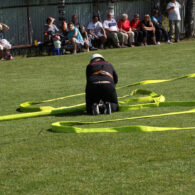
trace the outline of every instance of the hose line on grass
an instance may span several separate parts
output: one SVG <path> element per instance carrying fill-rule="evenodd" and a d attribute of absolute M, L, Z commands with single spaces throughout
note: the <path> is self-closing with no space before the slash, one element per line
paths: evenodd
<path fill-rule="evenodd" d="M 133 126 L 110 127 L 104 128 L 96 128 L 76 127 L 78 126 L 103 123 L 131 120 L 149 118 L 162 117 L 164 116 L 179 115 L 195 113 L 195 108 L 193 109 L 191 108 L 195 106 L 195 101 L 187 101 L 165 102 L 165 97 L 154 92 L 148 90 L 138 89 L 125 96 L 119 97 L 119 111 L 129 111 L 149 108 L 160 107 L 172 107 L 179 106 L 190 107 L 190 109 L 186 111 L 174 112 L 152 115 L 139 116 L 135 117 L 130 117 L 119 119 L 91 122 L 69 121 L 56 122 L 52 124 L 52 131 L 56 132 L 73 133 L 95 133 L 102 132 L 100 133 L 109 132 L 118 132 L 141 131 L 147 132 L 150 131 L 155 131 L 178 130 L 195 129 L 195 127 L 161 127 L 143 126 L 139 125 Z M 71 95 L 63 97 L 42 101 L 25 102 L 20 105 L 20 111 L 27 113 L 9 115 L 5 116 L 0 116 L 0 121 L 12 120 L 44 116 L 65 114 L 82 111 L 85 111 L 85 103 L 66 107 L 62 107 L 56 108 L 50 106 L 38 107 L 40 106 L 34 107 L 34 106 L 39 104 L 44 103 L 65 99 L 81 96 L 86 93 L 81 93 L 79 94 Z M 195 73 L 171 79 L 163 80 L 147 80 L 123 86 L 116 88 L 119 89 L 126 88 L 134 86 L 143 85 L 154 84 L 166 82 L 170 82 L 182 79 L 195 77 Z M 131 98 L 136 95 L 144 95 L 144 97 Z M 135 102 L 140 104 L 131 105 Z"/>

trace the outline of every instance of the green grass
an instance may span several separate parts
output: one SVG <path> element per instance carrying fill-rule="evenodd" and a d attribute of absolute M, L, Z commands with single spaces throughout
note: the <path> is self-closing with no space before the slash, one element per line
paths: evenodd
<path fill-rule="evenodd" d="M 145 133 L 139 132 L 103 134 L 59 134 L 48 131 L 51 127 L 52 122 L 68 120 L 93 121 L 170 112 L 189 109 L 182 107 L 160 108 L 115 113 L 110 116 L 96 116 L 80 115 L 52 116 L 3 122 L 0 123 L 0 194 L 141 194 L 194 194 L 195 188 L 195 130 L 155 132 Z M 92 53 L 84 53 L 76 55 L 32 58 L 17 58 L 13 61 L 0 62 L 0 89 L 1 95 L 0 108 L 0 115 L 16 113 L 19 104 L 26 101 L 43 100 L 83 92 L 85 87 L 85 70 L 89 58 Z M 195 42 L 191 41 L 178 44 L 97 51 L 113 64 L 119 76 L 119 82 L 117 86 L 148 79 L 167 79 L 195 72 Z M 148 89 L 164 95 L 167 101 L 195 100 L 195 82 L 194 78 L 168 83 L 142 86 L 138 88 Z M 195 126 L 195 114 L 182 115 L 103 124 L 105 126 L 138 125 L 163 126 L 176 126 L 180 127 Z M 84 102 L 84 96 L 70 100 L 60 101 L 49 104 L 57 107 Z M 123 95 L 136 88 L 119 90 L 117 95 Z M 96 128 L 103 125 L 97 124 Z"/>

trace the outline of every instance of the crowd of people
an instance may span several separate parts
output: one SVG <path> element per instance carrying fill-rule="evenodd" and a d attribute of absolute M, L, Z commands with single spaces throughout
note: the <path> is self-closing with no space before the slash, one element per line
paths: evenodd
<path fill-rule="evenodd" d="M 49 16 L 45 25 L 45 43 L 49 43 L 53 42 L 55 48 L 59 49 L 62 47 L 68 50 L 71 50 L 73 54 L 77 53 L 79 50 L 86 49 L 86 51 L 98 49 L 102 49 L 108 46 L 119 48 L 139 46 L 151 44 L 159 45 L 161 41 L 170 44 L 173 37 L 173 29 L 175 29 L 175 42 L 179 42 L 180 26 L 180 22 L 181 18 L 180 13 L 180 9 L 184 4 L 183 2 L 181 6 L 176 0 L 172 0 L 167 6 L 167 11 L 169 15 L 170 32 L 168 32 L 162 23 L 165 17 L 160 14 L 159 10 L 154 10 L 152 17 L 148 14 L 144 15 L 143 20 L 140 20 L 139 13 L 134 15 L 133 19 L 129 20 L 127 13 L 123 13 L 119 21 L 116 21 L 112 13 L 110 11 L 107 15 L 107 17 L 102 23 L 98 16 L 94 15 L 91 22 L 85 27 L 78 22 L 78 16 L 74 14 L 71 21 L 67 23 L 68 22 L 64 19 L 58 29 L 54 23 L 55 19 Z M 57 40 L 56 35 L 60 35 Z"/>
<path fill-rule="evenodd" d="M 82 25 L 78 22 L 78 17 L 75 13 L 72 17 L 72 21 L 68 22 L 64 19 L 62 21 L 60 26 L 58 28 L 55 24 L 55 18 L 51 17 L 47 17 L 46 23 L 44 27 L 44 44 L 52 45 L 55 49 L 62 52 L 62 50 L 68 50 L 75 54 L 79 51 L 82 51 L 84 47 L 88 53 L 90 50 L 103 49 L 109 46 L 117 48 L 140 46 L 150 44 L 155 44 L 159 45 L 162 40 L 169 44 L 172 43 L 174 28 L 175 30 L 175 42 L 179 42 L 180 28 L 180 20 L 181 22 L 180 10 L 184 5 L 184 0 L 181 5 L 175 0 L 171 0 L 168 4 L 166 10 L 169 16 L 169 31 L 168 33 L 162 22 L 164 18 L 160 13 L 159 10 L 155 10 L 151 18 L 147 13 L 141 21 L 138 13 L 134 15 L 133 19 L 129 20 L 126 13 L 122 14 L 120 21 L 116 21 L 112 13 L 110 11 L 107 15 L 107 17 L 102 23 L 98 16 L 94 15 L 91 22 L 86 27 Z M 6 59 L 7 60 L 13 59 L 10 53 L 11 45 L 3 36 L 5 32 L 9 30 L 9 28 L 6 24 L 0 23 L 0 59 L 2 60 Z"/>

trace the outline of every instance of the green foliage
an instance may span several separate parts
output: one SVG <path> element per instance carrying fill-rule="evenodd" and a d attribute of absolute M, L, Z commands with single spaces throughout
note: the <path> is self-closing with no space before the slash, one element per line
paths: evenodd
<path fill-rule="evenodd" d="M 183 131 L 143 133 L 137 132 L 113 134 L 59 134 L 48 131 L 52 122 L 67 120 L 92 121 L 170 112 L 174 111 L 185 110 L 185 108 L 159 108 L 127 112 L 114 113 L 110 116 L 103 116 L 73 115 L 42 117 L 23 120 L 0 122 L 0 194 L 183 194 L 191 194 L 195 191 L 194 184 L 195 157 L 194 153 L 195 143 L 195 132 L 191 130 Z M 20 103 L 30 100 L 43 100 L 83 92 L 85 87 L 85 68 L 93 52 L 75 55 L 29 58 L 19 58 L 13 61 L 1 62 L 0 78 L 1 82 L 0 89 L 1 93 L 0 110 L 0 115 L 16 113 L 16 109 Z M 169 45 L 130 48 L 124 49 L 103 50 L 97 51 L 113 64 L 119 76 L 119 85 L 125 84 L 148 79 L 167 79 L 195 72 L 195 60 L 194 56 L 195 48 L 195 41 Z M 194 78 L 170 83 L 165 83 L 140 87 L 165 95 L 167 101 L 195 100 L 194 89 Z M 195 126 L 194 114 L 149 119 L 103 124 L 107 126 L 135 125 L 166 126 Z M 84 96 L 72 100 L 60 101 L 49 105 L 59 107 L 84 102 Z M 118 91 L 119 96 L 129 93 L 126 89 Z M 97 127 L 103 125 L 98 123 Z"/>

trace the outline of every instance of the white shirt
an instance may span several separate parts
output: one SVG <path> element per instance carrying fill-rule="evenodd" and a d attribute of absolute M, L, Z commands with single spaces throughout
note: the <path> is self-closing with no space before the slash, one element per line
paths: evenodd
<path fill-rule="evenodd" d="M 104 28 L 106 29 L 110 29 L 112 31 L 117 31 L 118 29 L 117 24 L 115 19 L 112 19 L 112 21 L 108 20 L 105 20 L 103 24 Z"/>
<path fill-rule="evenodd" d="M 103 26 L 101 22 L 99 21 L 95 23 L 91 22 L 89 23 L 87 29 L 92 31 L 95 35 L 99 36 L 103 36 L 102 31 Z"/>
<path fill-rule="evenodd" d="M 168 9 L 172 7 L 174 7 L 174 9 L 169 11 L 169 20 L 181 20 L 180 11 L 181 5 L 176 1 L 175 3 L 169 2 L 167 6 L 167 10 Z"/>

